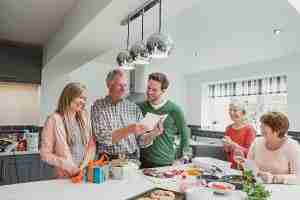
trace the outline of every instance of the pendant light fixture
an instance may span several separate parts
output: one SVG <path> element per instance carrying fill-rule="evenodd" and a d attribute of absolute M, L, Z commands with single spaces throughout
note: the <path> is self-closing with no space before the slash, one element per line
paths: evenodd
<path fill-rule="evenodd" d="M 159 0 L 159 32 L 157 33 L 152 34 L 147 40 L 147 41 L 146 45 L 149 52 L 151 58 L 167 58 L 170 54 L 174 47 L 174 43 L 170 36 L 162 33 L 161 31 L 162 15 L 162 0 Z"/>
<path fill-rule="evenodd" d="M 117 56 L 116 60 L 118 64 L 119 67 L 125 70 L 130 70 L 134 69 L 133 60 L 131 56 L 129 50 L 128 52 L 129 46 L 130 30 L 129 23 L 130 25 L 130 17 L 128 14 L 128 18 L 127 33 L 127 46 L 126 50 L 121 51 Z"/>
<path fill-rule="evenodd" d="M 141 25 L 142 29 L 142 36 L 141 41 L 136 42 L 131 48 L 130 50 L 130 54 L 133 59 L 133 63 L 135 64 L 142 65 L 146 65 L 150 63 L 150 59 L 148 50 L 145 44 L 144 43 L 143 38 L 144 40 L 144 8 L 142 11 L 142 21 Z"/>

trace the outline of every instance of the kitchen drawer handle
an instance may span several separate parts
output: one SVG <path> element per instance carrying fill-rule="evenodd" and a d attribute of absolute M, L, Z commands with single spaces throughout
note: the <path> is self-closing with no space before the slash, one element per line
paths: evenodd
<path fill-rule="evenodd" d="M 4 180 L 5 178 L 5 172 L 6 174 L 4 163 L 2 160 L 1 165 L 1 173 L 0 180 Z"/>

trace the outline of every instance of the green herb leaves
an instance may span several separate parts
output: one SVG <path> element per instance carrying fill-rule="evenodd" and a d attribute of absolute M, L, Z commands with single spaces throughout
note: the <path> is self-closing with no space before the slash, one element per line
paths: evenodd
<path fill-rule="evenodd" d="M 243 173 L 243 191 L 246 192 L 247 196 L 248 196 L 248 200 L 267 200 L 269 196 L 270 198 L 271 193 L 270 192 L 266 190 L 264 185 L 260 183 L 257 183 L 251 170 L 245 170 Z"/>

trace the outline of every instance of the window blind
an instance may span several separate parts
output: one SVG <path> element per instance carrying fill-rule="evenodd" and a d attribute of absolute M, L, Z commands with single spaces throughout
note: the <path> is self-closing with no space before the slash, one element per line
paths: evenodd
<path fill-rule="evenodd" d="M 219 83 L 210 84 L 208 85 L 209 93 L 209 98 L 224 97 L 241 96 L 260 95 L 280 93 L 286 93 L 287 91 L 287 77 L 286 75 L 282 75 L 280 76 L 275 76 L 255 79 L 235 81 L 231 81 Z"/>

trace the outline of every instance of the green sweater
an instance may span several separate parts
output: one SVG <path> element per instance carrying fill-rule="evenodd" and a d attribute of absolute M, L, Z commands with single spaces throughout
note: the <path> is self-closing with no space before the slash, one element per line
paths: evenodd
<path fill-rule="evenodd" d="M 154 139 L 153 144 L 147 148 L 141 149 L 141 154 L 142 160 L 152 163 L 156 166 L 160 166 L 172 164 L 175 159 L 176 155 L 176 149 L 174 148 L 174 144 L 175 136 L 178 135 L 180 140 L 179 151 L 180 155 L 188 146 L 188 141 L 189 135 L 187 125 L 182 110 L 175 104 L 170 101 L 168 101 L 160 108 L 156 110 L 152 107 L 150 103 L 146 101 L 147 102 L 140 103 L 139 106 L 144 116 L 149 112 L 152 113 L 162 115 L 166 114 L 168 115 L 164 122 L 164 133 Z"/>

